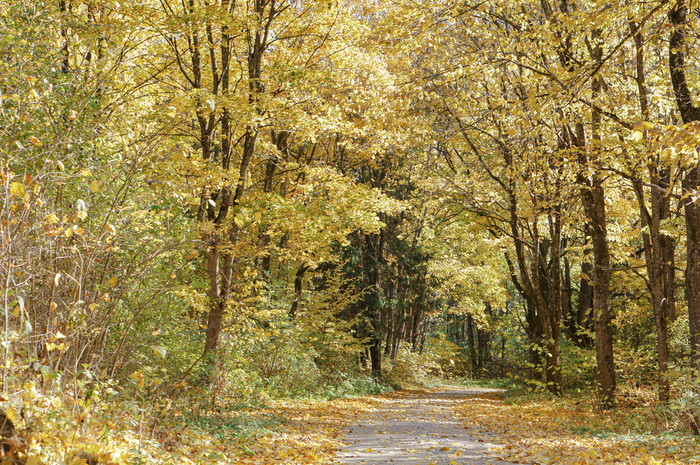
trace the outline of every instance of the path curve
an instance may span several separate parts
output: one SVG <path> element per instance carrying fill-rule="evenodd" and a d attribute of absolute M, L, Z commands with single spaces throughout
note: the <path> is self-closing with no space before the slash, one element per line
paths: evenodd
<path fill-rule="evenodd" d="M 344 439 L 346 446 L 337 452 L 337 463 L 348 465 L 372 464 L 417 465 L 512 465 L 493 456 L 489 449 L 495 447 L 496 437 L 468 431 L 469 425 L 459 418 L 457 411 L 461 401 L 468 397 L 496 392 L 500 390 L 484 388 L 451 388 L 439 390 L 413 393 L 404 396 L 385 398 L 374 411 L 355 425 L 349 428 Z"/>

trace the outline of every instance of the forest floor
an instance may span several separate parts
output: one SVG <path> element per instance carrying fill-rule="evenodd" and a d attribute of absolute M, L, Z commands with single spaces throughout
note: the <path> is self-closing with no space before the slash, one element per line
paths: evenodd
<path fill-rule="evenodd" d="M 700 443 L 692 437 L 674 434 L 656 434 L 635 432 L 627 410 L 623 409 L 603 415 L 593 407 L 577 400 L 525 399 L 504 402 L 500 391 L 492 388 L 448 388 L 400 391 L 383 395 L 315 402 L 303 401 L 277 401 L 264 414 L 286 419 L 281 430 L 250 442 L 239 457 L 239 463 L 292 464 L 316 463 L 353 465 L 390 463 L 399 465 L 418 464 L 424 465 L 549 464 L 573 465 L 592 464 L 680 464 L 700 463 Z"/>

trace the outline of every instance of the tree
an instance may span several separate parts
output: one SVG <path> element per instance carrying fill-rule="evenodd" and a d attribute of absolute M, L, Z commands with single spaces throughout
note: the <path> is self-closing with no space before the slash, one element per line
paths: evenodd
<path fill-rule="evenodd" d="M 700 206 L 697 202 L 686 200 L 684 204 L 686 235 L 686 268 L 685 272 L 686 290 L 686 295 L 688 307 L 692 370 L 696 371 L 700 369 Z M 694 105 L 686 75 L 685 62 L 686 33 L 688 8 L 684 1 L 680 0 L 674 3 L 668 13 L 669 20 L 673 28 L 669 40 L 669 66 L 671 81 L 676 102 L 682 121 L 686 124 L 700 120 L 700 108 Z M 684 199 L 693 199 L 700 187 L 700 167 L 692 164 L 685 167 L 685 174 L 682 181 L 682 193 Z M 658 318 L 664 318 L 663 313 Z"/>

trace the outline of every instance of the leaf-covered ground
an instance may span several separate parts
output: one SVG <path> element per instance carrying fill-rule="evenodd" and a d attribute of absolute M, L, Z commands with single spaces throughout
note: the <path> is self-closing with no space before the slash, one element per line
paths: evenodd
<path fill-rule="evenodd" d="M 695 438 L 674 433 L 644 433 L 654 410 L 623 408 L 602 414 L 595 409 L 589 399 L 517 399 L 504 402 L 499 394 L 482 391 L 468 397 L 454 395 L 454 389 L 393 392 L 385 395 L 321 401 L 274 400 L 267 408 L 243 410 L 222 409 L 206 414 L 200 413 L 182 422 L 175 420 L 146 428 L 147 419 L 129 426 L 127 411 L 111 410 L 105 418 L 95 415 L 75 430 L 58 416 L 46 414 L 43 426 L 32 435 L 27 463 L 32 465 L 59 463 L 82 465 L 89 463 L 114 464 L 156 463 L 207 464 L 242 464 L 381 463 L 386 459 L 399 463 L 462 465 L 480 463 L 503 463 L 581 465 L 586 464 L 683 464 L 700 463 L 700 442 Z M 347 432 L 363 430 L 360 425 L 380 428 L 373 443 L 364 445 Z M 348 453 L 347 443 L 355 446 L 355 452 Z"/>
<path fill-rule="evenodd" d="M 693 438 L 669 433 L 660 435 L 642 434 L 629 428 L 636 412 L 629 409 L 620 409 L 603 415 L 586 401 L 576 400 L 520 400 L 516 402 L 504 402 L 498 393 L 482 393 L 466 398 L 444 398 L 433 413 L 435 419 L 435 433 L 439 438 L 441 425 L 440 416 L 453 415 L 462 422 L 465 434 L 485 443 L 495 443 L 487 453 L 499 463 L 508 462 L 514 463 L 575 465 L 592 464 L 680 464 L 700 463 L 700 443 Z M 243 463 L 331 463 L 345 439 L 341 433 L 383 413 L 389 416 L 392 409 L 405 402 L 407 396 L 414 398 L 434 398 L 436 390 L 386 394 L 382 396 L 371 396 L 355 399 L 318 402 L 280 402 L 271 410 L 276 414 L 290 419 L 281 432 L 269 435 L 251 446 L 251 454 L 243 458 Z M 475 459 L 464 452 L 457 454 L 457 448 L 449 448 L 449 464 L 470 464 Z M 430 460 L 421 458 L 415 462 L 429 464 Z M 375 460 L 383 459 L 379 452 Z M 410 454 L 416 447 L 405 451 Z M 445 399 L 452 403 L 446 406 Z"/>
<path fill-rule="evenodd" d="M 582 465 L 587 464 L 679 464 L 700 463 L 700 443 L 693 438 L 670 434 L 658 435 L 642 434 L 625 428 L 635 412 L 623 409 L 602 415 L 582 400 L 519 400 L 515 402 L 504 402 L 498 393 L 482 392 L 469 397 L 440 396 L 441 390 L 414 390 L 375 396 L 325 401 L 276 401 L 267 409 L 248 412 L 245 421 L 262 423 L 269 418 L 275 419 L 275 426 L 264 436 L 238 437 L 235 441 L 199 436 L 190 436 L 193 446 L 180 448 L 182 463 L 216 463 L 279 464 L 338 463 L 338 453 L 344 457 L 340 463 L 381 463 L 385 458 L 397 463 L 408 463 L 387 444 L 391 443 L 398 450 L 405 450 L 405 458 L 415 457 L 415 464 L 442 463 L 442 454 L 448 464 L 474 464 L 478 457 L 486 457 L 497 463 Z M 384 436 L 383 447 L 357 445 L 363 453 L 360 461 L 348 462 L 347 450 L 341 451 L 347 443 L 356 441 L 346 433 L 382 418 L 390 419 L 411 413 L 405 409 L 408 402 L 419 402 L 425 400 L 430 418 L 434 419 L 434 431 L 417 431 L 413 428 L 404 428 L 405 440 L 414 442 L 416 447 L 402 447 L 401 437 L 394 435 L 388 443 Z M 443 440 L 455 442 L 468 437 L 491 447 L 475 452 L 448 445 L 432 446 L 428 441 L 444 437 L 445 419 L 460 421 L 463 438 L 451 435 Z"/>
<path fill-rule="evenodd" d="M 501 458 L 518 463 L 575 465 L 592 464 L 679 464 L 700 463 L 700 443 L 695 439 L 669 433 L 661 435 L 642 434 L 631 429 L 635 413 L 624 409 L 601 414 L 584 402 L 571 400 L 535 400 L 504 403 L 498 396 L 486 395 L 463 400 L 456 409 L 473 431 L 488 432 L 499 437 L 498 441 L 503 447 L 498 453 Z"/>

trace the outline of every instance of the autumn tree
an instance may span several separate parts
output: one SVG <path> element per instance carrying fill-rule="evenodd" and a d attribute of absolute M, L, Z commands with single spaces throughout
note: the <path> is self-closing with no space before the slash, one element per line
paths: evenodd
<path fill-rule="evenodd" d="M 697 371 L 700 367 L 700 205 L 694 199 L 700 186 L 700 170 L 698 166 L 692 163 L 685 167 L 685 172 L 682 181 L 682 198 L 686 199 L 684 203 L 686 238 L 686 268 L 685 272 L 686 294 L 688 308 L 691 354 L 691 369 Z M 686 73 L 686 35 L 688 7 L 683 0 L 674 3 L 669 11 L 668 16 L 672 29 L 669 39 L 669 67 L 674 96 L 683 123 L 687 124 L 700 120 L 700 109 L 694 105 Z M 663 312 L 659 317 L 664 318 Z"/>

